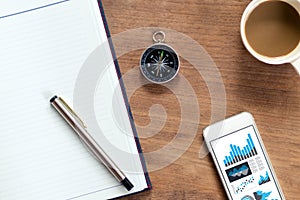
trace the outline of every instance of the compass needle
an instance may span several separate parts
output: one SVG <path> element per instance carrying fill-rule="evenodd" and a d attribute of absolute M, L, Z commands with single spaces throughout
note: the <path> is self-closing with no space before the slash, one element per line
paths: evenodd
<path fill-rule="evenodd" d="M 158 65 L 156 76 L 158 76 L 160 69 L 160 67 Z"/>
<path fill-rule="evenodd" d="M 164 53 L 164 51 L 162 51 L 160 57 L 160 61 L 162 61 Z"/>
<path fill-rule="evenodd" d="M 180 63 L 178 55 L 172 47 L 164 43 L 165 39 L 165 35 L 163 31 L 158 31 L 153 34 L 153 39 L 155 43 L 147 48 L 144 52 L 141 57 L 140 64 L 141 73 L 143 74 L 145 78 L 152 82 L 157 83 L 165 83 L 171 80 L 176 76 L 178 72 L 180 67 Z"/>

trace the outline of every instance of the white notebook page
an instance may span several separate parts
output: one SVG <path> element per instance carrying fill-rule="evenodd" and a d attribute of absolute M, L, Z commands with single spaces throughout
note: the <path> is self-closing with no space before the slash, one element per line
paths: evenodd
<path fill-rule="evenodd" d="M 72 130 L 50 105 L 49 100 L 51 94 L 60 94 L 72 105 L 74 87 L 80 68 L 91 52 L 100 44 L 106 42 L 106 35 L 96 0 L 29 0 L 23 1 L 7 0 L 1 2 L 0 13 L 0 89 L 1 93 L 0 106 L 0 199 L 6 200 L 27 199 L 33 200 L 74 199 L 106 199 L 143 190 L 147 185 L 129 121 L 121 92 L 117 90 L 117 99 L 120 103 L 119 111 L 124 118 L 122 127 L 115 126 L 111 109 L 112 90 L 119 82 L 113 65 L 99 85 L 95 95 L 96 102 L 101 99 L 101 104 L 96 104 L 97 119 L 105 132 L 106 137 L 113 145 L 133 155 L 125 158 L 116 156 L 108 145 L 103 144 L 112 158 L 121 167 L 126 164 L 125 173 L 134 185 L 133 190 L 129 192 L 115 180 L 113 176 L 100 164 L 94 159 L 82 144 Z M 111 59 L 108 45 L 106 59 Z M 105 103 L 102 97 L 106 97 Z"/>

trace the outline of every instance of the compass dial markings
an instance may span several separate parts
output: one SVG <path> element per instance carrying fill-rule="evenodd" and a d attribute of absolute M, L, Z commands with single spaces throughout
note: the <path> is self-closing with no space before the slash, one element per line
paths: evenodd
<path fill-rule="evenodd" d="M 145 51 L 141 58 L 141 69 L 144 76 L 148 79 L 154 82 L 158 83 L 162 83 L 167 82 L 167 81 L 172 79 L 177 73 L 179 68 L 179 61 L 178 57 L 176 53 L 172 48 L 167 45 L 163 44 L 156 44 L 151 46 L 147 49 Z"/>

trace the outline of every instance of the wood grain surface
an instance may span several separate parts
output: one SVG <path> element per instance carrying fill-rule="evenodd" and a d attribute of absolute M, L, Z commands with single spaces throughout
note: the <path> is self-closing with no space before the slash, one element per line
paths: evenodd
<path fill-rule="evenodd" d="M 204 76 L 198 73 L 199 68 L 195 68 L 185 57 L 181 57 L 181 64 L 180 75 L 173 80 L 175 86 L 183 76 L 192 88 L 198 102 L 198 108 L 194 107 L 193 97 L 189 91 L 182 87 L 175 87 L 175 92 L 165 85 L 146 84 L 141 86 L 129 95 L 132 113 L 140 135 L 140 140 L 146 159 L 147 164 L 151 169 L 149 173 L 153 187 L 152 190 L 129 196 L 120 199 L 201 199 L 222 200 L 227 198 L 224 190 L 210 155 L 201 158 L 199 154 L 203 141 L 202 130 L 212 122 L 245 111 L 253 114 L 286 198 L 293 200 L 300 199 L 300 122 L 300 78 L 294 68 L 289 64 L 274 66 L 260 62 L 250 55 L 244 47 L 240 38 L 240 21 L 243 11 L 251 0 L 153 0 L 149 1 L 141 0 L 123 0 L 117 1 L 103 0 L 104 7 L 109 27 L 113 37 L 129 31 L 147 27 L 153 27 L 158 30 L 163 29 L 174 31 L 184 35 L 203 47 L 217 67 L 226 93 L 225 99 L 219 98 L 216 103 L 212 103 L 213 95 L 218 95 L 218 92 L 210 91 L 208 84 L 221 83 L 216 78 L 214 69 L 210 71 L 209 66 L 200 70 L 205 70 Z M 151 35 L 146 30 L 144 36 L 128 38 L 122 42 L 117 41 L 115 45 L 121 71 L 123 75 L 135 72 L 138 79 L 142 78 L 137 68 L 143 48 L 139 49 L 126 50 L 123 54 L 118 52 L 133 40 L 136 45 L 147 41 L 151 46 Z M 185 122 L 184 131 L 178 132 L 181 127 L 183 110 L 181 101 L 184 101 L 193 117 L 199 111 L 199 118 L 191 117 L 191 121 Z M 179 38 L 172 38 L 172 34 L 167 35 L 170 42 L 182 44 L 182 48 L 176 50 L 184 53 L 185 48 L 192 52 L 189 43 L 181 42 Z M 133 79 L 125 80 L 125 88 L 130 90 L 140 83 Z M 159 154 L 163 149 L 175 140 L 179 140 L 182 145 L 174 145 L 169 152 Z M 217 118 L 212 116 L 212 109 L 221 111 Z M 176 158 L 168 164 L 170 156 Z M 193 137 L 189 145 L 189 137 Z M 153 112 L 149 112 L 151 107 Z M 190 134 L 195 131 L 195 135 Z"/>

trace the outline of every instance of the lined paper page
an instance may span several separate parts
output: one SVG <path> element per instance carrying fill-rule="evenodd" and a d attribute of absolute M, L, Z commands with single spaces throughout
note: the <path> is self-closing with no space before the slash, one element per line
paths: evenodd
<path fill-rule="evenodd" d="M 15 0 L 8 0 L 2 3 L 0 10 L 0 67 L 0 89 L 1 93 L 0 108 L 1 113 L 0 118 L 0 199 L 8 200 L 23 199 L 76 199 L 111 198 L 127 193 L 126 189 L 118 183 L 108 171 L 91 156 L 74 132 L 60 117 L 49 104 L 49 95 L 60 94 L 67 99 L 70 104 L 73 100 L 73 92 L 76 79 L 82 65 L 92 51 L 100 44 L 106 40 L 105 31 L 101 22 L 99 10 L 96 12 L 97 1 L 68 0 L 64 1 L 44 0 L 29 0 L 20 2 Z M 111 89 L 119 86 L 113 64 L 104 79 L 105 83 L 99 83 L 98 90 L 95 95 L 95 99 L 102 99 L 103 95 L 107 97 L 106 102 L 101 101 L 101 105 L 95 105 L 99 122 L 108 122 L 105 128 L 108 140 L 123 151 L 128 152 L 134 156 L 120 159 L 118 155 L 112 155 L 113 159 L 121 166 L 125 163 L 131 163 L 127 176 L 135 183 L 134 193 L 147 187 L 140 160 L 137 160 L 138 154 L 124 103 L 120 89 L 117 89 L 117 99 L 120 103 L 120 112 L 124 118 L 124 124 L 120 127 L 114 125 L 111 100 L 112 94 L 107 95 Z M 106 58 L 111 59 L 108 52 Z M 114 151 L 107 148 L 110 153 Z M 123 134 L 124 130 L 129 134 Z"/>

